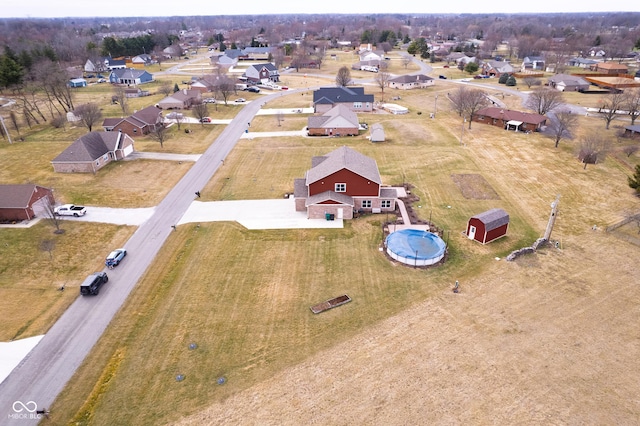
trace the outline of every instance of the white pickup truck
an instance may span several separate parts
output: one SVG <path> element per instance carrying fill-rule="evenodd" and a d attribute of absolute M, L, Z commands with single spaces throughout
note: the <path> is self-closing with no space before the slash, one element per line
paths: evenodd
<path fill-rule="evenodd" d="M 71 204 L 66 204 L 64 205 L 58 206 L 54 208 L 54 214 L 58 216 L 76 216 L 74 217 L 84 216 L 86 213 L 86 208 L 83 206 L 79 206 Z"/>

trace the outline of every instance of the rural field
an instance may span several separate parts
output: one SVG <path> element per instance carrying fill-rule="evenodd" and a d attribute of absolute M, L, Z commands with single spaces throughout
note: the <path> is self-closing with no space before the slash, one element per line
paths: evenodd
<path fill-rule="evenodd" d="M 620 146 L 611 128 L 612 152 L 602 163 L 585 167 L 574 157 L 578 142 L 563 140 L 555 150 L 552 140 L 538 134 L 510 133 L 473 122 L 471 129 L 448 106 L 445 94 L 457 87 L 448 81 L 428 90 L 400 94 L 408 115 L 368 114 L 361 121 L 384 124 L 386 143 L 371 145 L 364 135 L 345 139 L 265 138 L 241 140 L 203 192 L 203 200 L 281 198 L 310 166 L 311 158 L 345 144 L 377 160 L 384 184 L 409 183 L 420 200 L 412 206 L 419 216 L 443 228 L 450 248 L 447 262 L 435 268 L 418 269 L 397 265 L 380 252 L 383 222 L 394 218 L 371 214 L 345 224 L 345 229 L 249 231 L 232 222 L 180 225 L 94 350 L 54 404 L 49 424 L 335 424 L 636 424 L 640 418 L 639 386 L 634 373 L 640 368 L 637 324 L 640 319 L 637 267 L 640 247 L 603 230 L 639 208 L 626 179 L 640 158 L 615 155 Z M 462 236 L 468 217 L 494 207 L 504 208 L 512 216 L 508 236 L 485 247 Z M 561 195 L 559 214 L 551 239 L 559 243 L 509 263 L 503 258 L 513 250 L 530 245 L 544 233 L 552 201 Z M 310 305 L 347 293 L 354 301 L 319 315 L 311 314 Z M 581 117 L 579 133 L 604 132 L 604 122 Z M 301 95 L 284 96 L 265 108 L 299 107 Z M 254 125 L 264 130 L 277 128 L 276 119 L 261 116 Z M 296 130 L 304 126 L 304 119 L 285 117 L 285 124 Z M 462 176 L 475 176 L 483 185 L 466 187 Z M 434 119 L 427 118 L 436 101 L 439 115 Z M 517 97 L 505 97 L 507 105 L 517 107 Z M 460 294 L 450 291 L 456 279 L 460 281 Z M 366 90 L 381 96 L 377 87 Z M 618 232 L 632 234 L 628 227 Z"/>

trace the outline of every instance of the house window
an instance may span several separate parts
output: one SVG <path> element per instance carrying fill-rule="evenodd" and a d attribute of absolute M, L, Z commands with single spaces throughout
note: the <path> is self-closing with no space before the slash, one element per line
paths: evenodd
<path fill-rule="evenodd" d="M 381 200 L 381 208 L 390 208 L 391 206 L 391 200 Z"/>
<path fill-rule="evenodd" d="M 133 133 L 137 133 L 137 129 L 135 127 L 133 130 Z"/>
<path fill-rule="evenodd" d="M 357 109 L 361 109 L 362 107 L 362 103 L 360 102 L 354 102 L 353 107 Z"/>
<path fill-rule="evenodd" d="M 363 200 L 362 203 L 362 208 L 371 208 L 372 204 L 372 201 L 370 200 Z"/>
<path fill-rule="evenodd" d="M 335 192 L 346 192 L 346 183 L 336 183 L 335 186 Z"/>

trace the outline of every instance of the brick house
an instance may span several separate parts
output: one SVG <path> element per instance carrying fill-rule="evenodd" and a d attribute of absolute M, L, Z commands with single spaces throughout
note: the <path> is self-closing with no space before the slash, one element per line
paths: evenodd
<path fill-rule="evenodd" d="M 488 107 L 477 111 L 471 119 L 475 122 L 501 127 L 506 130 L 523 131 L 538 131 L 546 124 L 547 117 L 542 115 L 504 109 L 496 107 Z"/>
<path fill-rule="evenodd" d="M 339 104 L 328 111 L 320 115 L 315 115 L 308 117 L 308 136 L 351 136 L 359 134 L 359 123 L 357 115 L 343 104 Z"/>
<path fill-rule="evenodd" d="M 352 219 L 355 212 L 368 212 L 377 213 L 395 211 L 397 194 L 395 189 L 382 186 L 380 174 L 375 160 L 347 147 L 343 146 L 323 156 L 312 158 L 312 168 L 307 171 L 304 178 L 294 179 L 294 194 L 296 211 L 306 211 L 309 219 L 324 219 L 328 215 L 333 215 L 338 219 Z"/>
<path fill-rule="evenodd" d="M 198 90 L 183 89 L 174 93 L 174 94 L 165 98 L 158 103 L 159 108 L 164 110 L 169 109 L 185 109 L 191 107 L 195 103 L 201 102 L 202 98 L 202 92 Z"/>
<path fill-rule="evenodd" d="M 55 201 L 53 195 L 53 191 L 48 188 L 33 184 L 16 184 L 14 185 L 0 185 L 0 222 L 14 222 L 33 219 L 36 215 L 36 211 L 44 210 L 44 207 L 38 208 L 38 203 L 49 203 L 54 206 Z"/>
<path fill-rule="evenodd" d="M 76 172 L 83 173 L 94 173 L 111 162 L 123 159 L 134 151 L 134 142 L 132 138 L 123 132 L 98 132 L 94 131 L 84 135 L 75 141 L 51 162 L 55 172 L 72 173 Z"/>
<path fill-rule="evenodd" d="M 131 137 L 138 135 L 145 135 L 154 131 L 159 127 L 164 126 L 163 121 L 162 110 L 155 106 L 150 106 L 148 107 L 136 112 L 130 116 L 125 118 L 106 118 L 103 122 L 103 127 L 105 131 L 121 131 Z"/>
<path fill-rule="evenodd" d="M 598 63 L 591 65 L 590 69 L 599 73 L 614 75 L 623 74 L 628 74 L 629 72 L 627 65 L 613 62 L 598 62 Z"/>
<path fill-rule="evenodd" d="M 323 113 L 328 111 L 335 106 L 339 104 L 343 104 L 351 110 L 355 112 L 372 112 L 374 101 L 374 95 L 368 95 L 364 93 L 364 87 L 323 87 L 313 92 L 313 98 L 314 112 L 319 113 Z"/>

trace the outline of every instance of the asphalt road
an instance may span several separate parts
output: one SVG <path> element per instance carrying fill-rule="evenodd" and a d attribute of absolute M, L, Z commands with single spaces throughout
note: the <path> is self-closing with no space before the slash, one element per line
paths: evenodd
<path fill-rule="evenodd" d="M 34 405 L 40 410 L 49 407 L 81 364 L 154 259 L 173 229 L 173 225 L 177 224 L 195 198 L 195 191 L 201 190 L 220 167 L 224 167 L 223 161 L 233 148 L 261 106 L 263 102 L 250 102 L 242 109 L 216 140 L 154 210 L 153 214 L 134 234 L 124 246 L 129 254 L 117 268 L 107 271 L 110 281 L 102 287 L 98 296 L 88 297 L 79 297 L 45 335 L 40 342 L 0 385 L 0 425 L 26 425 L 39 423 Z M 264 102 L 283 94 L 277 93 L 262 98 Z M 79 283 L 86 277 L 78 277 Z"/>

